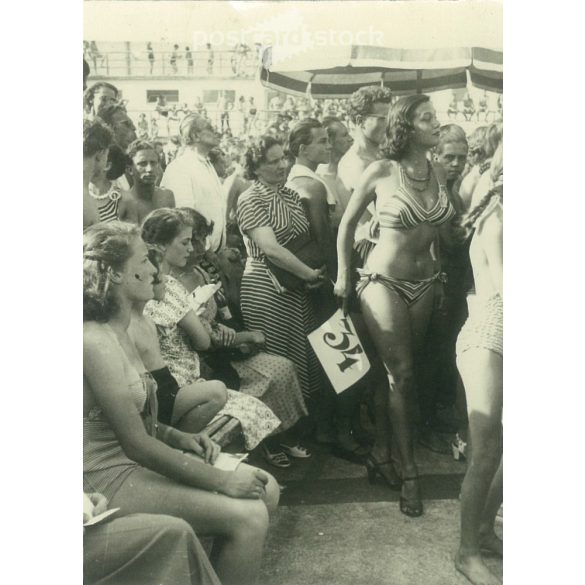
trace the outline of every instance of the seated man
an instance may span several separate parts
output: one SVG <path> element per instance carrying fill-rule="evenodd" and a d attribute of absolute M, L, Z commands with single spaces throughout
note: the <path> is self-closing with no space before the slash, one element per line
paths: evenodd
<path fill-rule="evenodd" d="M 152 210 L 164 207 L 175 208 L 175 201 L 173 192 L 168 189 L 157 187 L 156 183 L 160 173 L 160 159 L 152 143 L 142 140 L 136 140 L 128 147 L 128 155 L 131 161 L 130 173 L 133 183 L 130 194 L 135 203 L 139 225 Z"/>
<path fill-rule="evenodd" d="M 124 585 L 130 583 L 139 583 L 143 585 L 157 585 L 161 583 L 172 583 L 176 585 L 221 585 L 219 580 L 192 528 L 184 520 L 166 515 L 144 514 L 134 514 L 109 521 L 84 527 L 84 557 L 83 580 L 85 585 Z M 107 510 L 107 500 L 101 493 L 84 494 L 84 523 Z"/>

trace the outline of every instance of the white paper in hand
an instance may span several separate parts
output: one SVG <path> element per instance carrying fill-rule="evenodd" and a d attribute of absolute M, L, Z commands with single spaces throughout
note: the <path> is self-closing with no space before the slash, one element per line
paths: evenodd
<path fill-rule="evenodd" d="M 83 524 L 84 527 L 96 524 L 101 522 L 121 509 L 119 508 L 113 508 L 106 511 L 91 518 Z"/>
<path fill-rule="evenodd" d="M 331 318 L 307 336 L 330 381 L 337 393 L 341 393 L 362 378 L 370 370 L 370 363 L 363 349 L 350 316 L 344 316 L 342 311 L 338 310 Z"/>
<path fill-rule="evenodd" d="M 190 304 L 192 309 L 196 315 L 201 315 L 205 310 L 205 305 L 211 298 L 221 287 L 221 282 L 204 285 L 199 287 L 198 287 L 192 291 L 189 298 Z"/>

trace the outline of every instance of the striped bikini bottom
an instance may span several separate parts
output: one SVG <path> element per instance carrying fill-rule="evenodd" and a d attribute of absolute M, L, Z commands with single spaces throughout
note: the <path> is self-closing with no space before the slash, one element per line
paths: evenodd
<path fill-rule="evenodd" d="M 431 289 L 435 281 L 446 282 L 447 277 L 445 273 L 438 272 L 429 278 L 421 280 L 412 280 L 400 279 L 380 274 L 363 269 L 357 269 L 360 277 L 356 287 L 356 291 L 358 298 L 369 283 L 377 282 L 394 292 L 409 306 L 415 303 Z"/>

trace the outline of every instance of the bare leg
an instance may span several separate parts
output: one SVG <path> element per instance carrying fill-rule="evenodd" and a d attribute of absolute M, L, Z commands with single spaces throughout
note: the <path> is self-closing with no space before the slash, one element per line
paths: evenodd
<path fill-rule="evenodd" d="M 503 459 L 501 459 L 500 464 L 493 479 L 487 496 L 487 500 L 479 530 L 480 538 L 480 546 L 482 550 L 486 550 L 503 557 L 503 542 L 495 533 L 494 526 L 497 513 L 503 501 Z"/>
<path fill-rule="evenodd" d="M 460 547 L 455 560 L 456 567 L 475 585 L 493 585 L 501 583 L 500 579 L 491 573 L 484 563 L 480 553 L 480 528 L 486 509 L 489 491 L 501 461 L 502 433 L 501 421 L 502 409 L 502 357 L 486 349 L 471 349 L 458 356 L 457 364 L 465 386 L 469 416 L 469 429 L 472 445 L 471 456 L 461 492 L 461 532 Z M 494 502 L 498 488 L 497 480 L 494 486 Z"/>
<path fill-rule="evenodd" d="M 414 391 L 413 352 L 420 345 L 427 326 L 433 299 L 432 294 L 427 294 L 409 309 L 396 293 L 379 284 L 371 283 L 362 291 L 361 300 L 363 315 L 379 355 L 386 369 L 390 386 L 389 399 L 389 414 L 400 458 L 402 474 L 403 478 L 417 478 L 417 470 L 414 455 L 414 439 L 412 417 L 412 402 L 415 397 Z M 420 507 L 420 497 L 418 481 L 412 479 L 403 482 L 402 497 L 407 501 L 412 502 L 412 507 Z"/>
<path fill-rule="evenodd" d="M 208 381 L 190 384 L 181 388 L 177 395 L 173 409 L 172 425 L 185 432 L 197 433 L 203 429 L 223 407 L 227 400 L 227 393 L 224 383 L 217 381 Z"/>
<path fill-rule="evenodd" d="M 136 513 L 160 513 L 184 518 L 198 534 L 214 536 L 216 549 L 213 555 L 215 562 L 215 569 L 222 585 L 253 585 L 259 572 L 264 544 L 268 527 L 268 508 L 274 508 L 278 500 L 278 486 L 272 476 L 267 486 L 265 500 L 237 499 L 180 484 L 147 469 L 141 468 L 131 474 L 111 500 L 110 507 L 120 507 L 126 515 Z"/>

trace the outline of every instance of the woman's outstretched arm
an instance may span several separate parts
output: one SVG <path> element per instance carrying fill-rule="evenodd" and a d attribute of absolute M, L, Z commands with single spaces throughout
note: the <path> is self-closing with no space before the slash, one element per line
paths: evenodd
<path fill-rule="evenodd" d="M 375 190 L 377 182 L 382 176 L 388 176 L 390 167 L 388 161 L 378 161 L 371 164 L 364 172 L 351 196 L 339 226 L 337 241 L 338 272 L 334 290 L 335 295 L 343 300 L 343 309 L 346 313 L 348 299 L 350 294 L 351 279 L 350 274 L 351 256 L 355 231 L 359 220 L 369 204 L 375 200 Z"/>
<path fill-rule="evenodd" d="M 257 470 L 249 471 L 245 468 L 232 472 L 221 471 L 192 457 L 188 457 L 147 433 L 142 419 L 128 393 L 120 388 L 125 384 L 126 376 L 121 350 L 109 335 L 95 327 L 89 327 L 84 329 L 84 378 L 89 387 L 94 398 L 101 408 L 128 458 L 151 470 L 182 483 L 210 491 L 216 491 L 232 497 L 256 498 L 261 495 L 258 488 L 264 486 L 269 477 Z M 188 435 L 173 429 L 176 445 L 180 448 Z"/>

